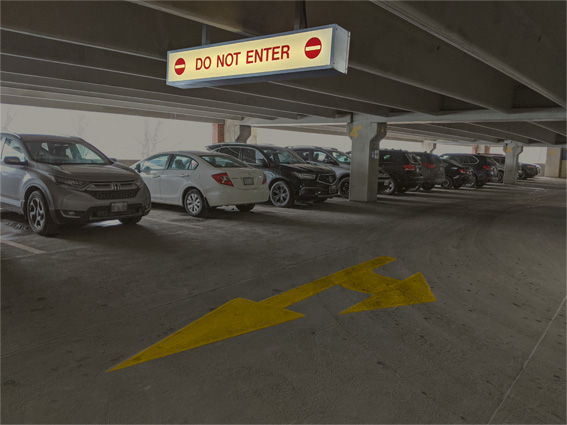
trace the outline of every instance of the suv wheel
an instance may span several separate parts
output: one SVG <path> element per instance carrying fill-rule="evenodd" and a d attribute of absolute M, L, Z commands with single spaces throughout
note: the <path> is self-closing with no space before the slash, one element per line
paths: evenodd
<path fill-rule="evenodd" d="M 184 200 L 184 206 L 188 214 L 195 217 L 204 216 L 207 208 L 205 199 L 201 193 L 196 189 L 190 189 L 186 194 Z"/>
<path fill-rule="evenodd" d="M 273 184 L 270 190 L 270 199 L 273 205 L 277 207 L 281 207 L 285 208 L 290 207 L 294 204 L 294 196 L 290 186 L 287 182 L 283 181 L 278 181 Z"/>
<path fill-rule="evenodd" d="M 349 199 L 350 191 L 350 178 L 348 177 L 344 177 L 339 183 L 338 188 L 339 194 L 342 198 L 347 199 Z"/>
<path fill-rule="evenodd" d="M 454 186 L 454 182 L 452 178 L 447 176 L 446 176 L 444 181 L 441 183 L 441 187 L 445 189 L 449 189 L 453 187 Z"/>
<path fill-rule="evenodd" d="M 428 191 L 432 190 L 434 186 L 434 184 L 430 183 L 423 183 L 421 186 L 422 189 Z"/>
<path fill-rule="evenodd" d="M 379 189 L 379 193 L 387 195 L 392 195 L 397 191 L 398 187 L 398 186 L 394 178 L 390 176 L 388 180 L 385 183 L 383 187 Z"/>
<path fill-rule="evenodd" d="M 44 196 L 40 191 L 34 191 L 29 197 L 27 202 L 26 211 L 27 218 L 31 228 L 34 232 L 40 235 L 46 236 L 55 234 L 57 231 L 57 224 L 52 220 L 48 206 Z"/>
<path fill-rule="evenodd" d="M 504 177 L 504 172 L 500 171 L 501 172 L 498 172 L 497 178 L 497 182 L 499 183 L 503 183 Z"/>
<path fill-rule="evenodd" d="M 476 175 L 472 175 L 471 177 L 470 175 L 469 181 L 463 186 L 471 188 L 477 187 L 478 181 L 478 179 Z"/>

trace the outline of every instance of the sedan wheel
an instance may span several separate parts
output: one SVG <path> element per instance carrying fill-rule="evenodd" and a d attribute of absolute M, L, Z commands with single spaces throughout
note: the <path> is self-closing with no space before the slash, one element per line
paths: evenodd
<path fill-rule="evenodd" d="M 34 191 L 28 199 L 26 209 L 28 221 L 32 230 L 36 233 L 40 235 L 46 236 L 55 234 L 57 231 L 57 225 L 52 220 L 47 203 L 42 193 L 38 191 Z"/>
<path fill-rule="evenodd" d="M 247 212 L 252 210 L 255 206 L 255 204 L 244 204 L 240 205 L 236 205 L 236 208 L 241 212 Z"/>
<path fill-rule="evenodd" d="M 271 187 L 270 192 L 270 199 L 273 205 L 277 207 L 291 207 L 294 203 L 294 196 L 289 184 L 284 181 L 278 181 Z"/>
<path fill-rule="evenodd" d="M 191 189 L 186 193 L 184 201 L 184 206 L 188 214 L 195 217 L 203 216 L 206 210 L 205 199 L 199 191 L 195 189 Z"/>

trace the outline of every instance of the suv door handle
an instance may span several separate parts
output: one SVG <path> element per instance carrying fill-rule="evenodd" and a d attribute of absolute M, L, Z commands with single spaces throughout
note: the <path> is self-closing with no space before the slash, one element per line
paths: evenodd
<path fill-rule="evenodd" d="M 157 176 L 153 176 L 151 177 L 155 179 L 156 178 L 160 178 L 160 175 L 155 175 Z"/>
<path fill-rule="evenodd" d="M 188 177 L 192 174 L 183 174 L 178 177 Z"/>

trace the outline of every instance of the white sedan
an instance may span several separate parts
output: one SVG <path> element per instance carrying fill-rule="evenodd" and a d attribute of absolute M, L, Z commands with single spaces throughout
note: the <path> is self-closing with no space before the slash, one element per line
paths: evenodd
<path fill-rule="evenodd" d="M 212 207 L 234 205 L 242 212 L 250 211 L 258 203 L 268 202 L 269 196 L 269 190 L 267 182 L 267 176 L 262 172 L 228 155 L 210 152 L 186 151 L 175 151 L 156 154 L 138 162 L 132 166 L 140 175 L 149 189 L 152 202 L 167 204 L 183 205 L 190 216 L 202 216 Z"/>

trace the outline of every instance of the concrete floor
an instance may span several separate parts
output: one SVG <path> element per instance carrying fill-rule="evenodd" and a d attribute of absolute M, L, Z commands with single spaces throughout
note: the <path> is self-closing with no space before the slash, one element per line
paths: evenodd
<path fill-rule="evenodd" d="M 378 204 L 351 203 L 340 199 L 286 210 L 260 205 L 251 214 L 222 209 L 207 220 L 190 218 L 181 208 L 157 206 L 138 226 L 122 226 L 116 221 L 63 231 L 56 239 L 33 235 L 19 216 L 2 212 L 2 423 L 566 423 L 565 320 L 566 266 L 566 196 L 565 180 L 538 178 L 514 186 L 490 185 L 480 189 L 442 190 L 379 198 Z M 421 271 L 438 301 L 345 315 L 338 313 L 368 296 L 336 286 L 288 308 L 306 317 L 106 374 L 107 370 L 236 297 L 258 301 L 384 254 L 398 260 L 379 269 L 380 274 L 401 279 Z"/>

